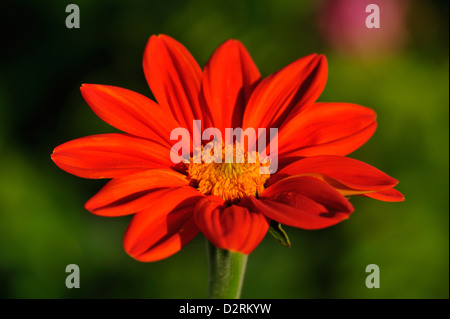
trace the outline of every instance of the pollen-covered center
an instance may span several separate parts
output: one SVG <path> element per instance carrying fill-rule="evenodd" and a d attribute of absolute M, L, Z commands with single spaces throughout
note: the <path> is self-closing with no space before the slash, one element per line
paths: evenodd
<path fill-rule="evenodd" d="M 260 161 L 259 154 L 255 151 L 247 152 L 238 144 L 222 146 L 219 142 L 213 148 L 203 147 L 197 150 L 186 164 L 188 177 L 201 193 L 208 195 L 210 194 L 219 196 L 229 203 L 235 203 L 246 196 L 257 196 L 262 193 L 266 181 L 270 176 L 268 168 L 270 163 L 266 161 Z"/>

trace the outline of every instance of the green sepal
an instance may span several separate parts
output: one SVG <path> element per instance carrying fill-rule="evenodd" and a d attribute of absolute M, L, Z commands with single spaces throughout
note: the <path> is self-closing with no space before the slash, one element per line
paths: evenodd
<path fill-rule="evenodd" d="M 279 242 L 283 245 L 291 248 L 291 244 L 287 234 L 282 227 L 281 224 L 275 221 L 271 221 L 269 229 L 269 233 Z"/>

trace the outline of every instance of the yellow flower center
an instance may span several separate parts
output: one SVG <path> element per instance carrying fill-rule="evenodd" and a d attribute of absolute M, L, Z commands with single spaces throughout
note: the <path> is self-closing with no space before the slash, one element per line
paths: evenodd
<path fill-rule="evenodd" d="M 243 147 L 238 144 L 223 146 L 220 151 L 221 143 L 218 143 L 212 149 L 201 147 L 201 152 L 195 152 L 188 163 L 185 163 L 187 169 L 188 177 L 197 189 L 202 193 L 206 195 L 212 194 L 221 197 L 229 204 L 236 203 L 245 196 L 257 196 L 263 192 L 266 180 L 271 176 L 268 172 L 269 162 L 265 161 L 260 162 L 259 154 L 255 151 L 251 152 L 244 151 Z M 213 153 L 217 149 L 217 154 Z"/>

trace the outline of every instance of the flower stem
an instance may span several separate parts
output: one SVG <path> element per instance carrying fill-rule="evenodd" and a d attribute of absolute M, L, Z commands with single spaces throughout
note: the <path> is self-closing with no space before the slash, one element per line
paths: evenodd
<path fill-rule="evenodd" d="M 207 244 L 209 267 L 209 281 L 208 298 L 217 299 L 236 299 L 240 298 L 240 295 L 244 277 L 247 260 L 247 255 L 237 252 L 233 252 L 217 248 L 207 240 Z"/>

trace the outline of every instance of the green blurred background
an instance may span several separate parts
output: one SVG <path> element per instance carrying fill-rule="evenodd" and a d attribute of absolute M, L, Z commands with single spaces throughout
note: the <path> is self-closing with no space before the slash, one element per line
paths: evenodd
<path fill-rule="evenodd" d="M 326 53 L 329 65 L 328 85 L 319 100 L 352 102 L 371 107 L 378 113 L 379 128 L 371 140 L 350 156 L 370 163 L 401 181 L 397 188 L 407 197 L 404 203 L 387 203 L 360 197 L 352 200 L 356 210 L 350 219 L 332 228 L 316 231 L 287 228 L 292 244 L 291 248 L 282 247 L 268 235 L 250 256 L 242 296 L 246 298 L 449 298 L 449 148 L 449 98 L 448 1 L 396 1 L 397 7 L 384 7 L 386 0 L 369 1 L 381 5 L 381 28 L 368 30 L 360 19 L 351 27 L 363 29 L 365 33 L 355 36 L 348 27 L 349 19 L 339 15 L 353 1 L 272 1 L 268 0 L 226 1 L 195 0 L 183 1 L 71 1 L 79 5 L 81 13 L 81 29 L 67 29 L 65 6 L 71 2 L 19 0 L 2 5 L 0 25 L 2 47 L 0 60 L 0 298 L 205 298 L 207 283 L 207 265 L 204 238 L 199 236 L 180 252 L 168 259 L 153 263 L 139 263 L 125 254 L 121 239 L 131 217 L 107 218 L 95 216 L 84 210 L 83 205 L 105 182 L 78 178 L 61 171 L 49 159 L 54 146 L 75 138 L 114 130 L 95 116 L 81 97 L 79 86 L 84 82 L 123 86 L 151 97 L 141 66 L 143 52 L 148 36 L 164 32 L 182 42 L 203 66 L 215 48 L 229 37 L 243 41 L 264 77 L 298 58 L 313 52 Z M 80 266 L 81 272 L 81 289 L 65 288 L 65 266 L 74 263 Z M 366 264 L 378 264 L 381 272 L 381 286 L 378 290 L 365 288 Z"/>

